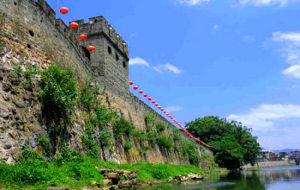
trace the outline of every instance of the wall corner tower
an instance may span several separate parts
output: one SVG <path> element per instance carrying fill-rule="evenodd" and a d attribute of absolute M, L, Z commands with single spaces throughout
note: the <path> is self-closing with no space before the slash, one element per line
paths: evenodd
<path fill-rule="evenodd" d="M 82 34 L 87 35 L 87 40 L 80 41 L 81 47 L 85 53 L 86 57 L 90 60 L 90 65 L 92 69 L 94 74 L 107 89 L 123 94 L 129 92 L 129 67 L 128 48 L 127 44 L 121 37 L 113 28 L 103 16 L 99 16 L 97 17 L 89 18 L 89 22 L 85 24 L 84 20 L 80 20 L 76 21 L 79 25 L 78 29 L 73 30 L 77 37 Z M 95 51 L 91 52 L 88 51 L 88 46 L 91 45 L 95 47 Z"/>

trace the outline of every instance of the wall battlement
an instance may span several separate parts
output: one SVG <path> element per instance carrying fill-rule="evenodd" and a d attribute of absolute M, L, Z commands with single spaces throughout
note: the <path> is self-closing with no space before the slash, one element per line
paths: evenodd
<path fill-rule="evenodd" d="M 128 53 L 129 55 L 128 49 L 128 45 L 103 16 L 99 16 L 95 17 L 89 18 L 89 20 L 86 24 L 82 18 L 82 20 L 72 21 L 79 24 L 79 31 L 89 30 L 88 34 L 90 38 L 91 37 L 97 35 L 103 35 L 114 44 L 115 48 L 117 48 L 123 55 L 128 61 Z"/>

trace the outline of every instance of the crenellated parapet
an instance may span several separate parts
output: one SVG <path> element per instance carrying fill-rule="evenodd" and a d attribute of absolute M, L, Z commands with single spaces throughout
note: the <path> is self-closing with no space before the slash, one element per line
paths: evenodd
<path fill-rule="evenodd" d="M 88 36 L 91 37 L 100 35 L 104 35 L 123 55 L 125 57 L 128 59 L 129 50 L 128 49 L 128 45 L 103 16 L 99 16 L 95 17 L 89 18 L 89 20 L 86 24 L 84 20 L 82 20 L 72 21 L 78 23 L 79 27 L 79 29 L 74 32 L 79 32 L 78 34 L 82 31 L 88 31 Z"/>

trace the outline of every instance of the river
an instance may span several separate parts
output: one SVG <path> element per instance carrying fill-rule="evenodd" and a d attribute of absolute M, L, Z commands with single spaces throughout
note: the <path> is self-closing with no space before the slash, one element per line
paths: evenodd
<path fill-rule="evenodd" d="M 144 190 L 206 190 L 300 190 L 300 166 L 291 166 L 290 167 L 286 167 L 266 168 L 259 171 L 245 171 L 241 173 L 230 173 L 224 176 L 213 177 L 197 183 L 191 184 L 166 184 L 152 187 L 144 188 L 138 188 Z"/>

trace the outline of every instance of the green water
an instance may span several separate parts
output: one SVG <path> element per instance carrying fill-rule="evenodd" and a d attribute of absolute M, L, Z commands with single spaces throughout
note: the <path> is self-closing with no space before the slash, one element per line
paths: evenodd
<path fill-rule="evenodd" d="M 167 184 L 153 187 L 143 188 L 138 189 L 145 190 L 300 190 L 300 166 L 292 166 L 290 167 L 285 167 L 267 168 L 260 171 L 247 171 L 240 173 L 230 173 L 225 176 L 216 177 L 192 184 Z"/>

